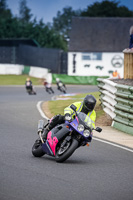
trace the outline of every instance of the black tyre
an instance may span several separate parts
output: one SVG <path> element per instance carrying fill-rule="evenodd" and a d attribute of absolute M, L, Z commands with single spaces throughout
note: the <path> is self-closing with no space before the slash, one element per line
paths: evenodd
<path fill-rule="evenodd" d="M 35 143 L 32 148 L 32 154 L 36 157 L 41 157 L 45 154 L 42 148 L 42 143 L 41 142 L 39 143 L 35 142 Z"/>
<path fill-rule="evenodd" d="M 66 147 L 65 145 L 64 149 L 59 148 L 57 152 L 56 151 L 56 155 L 55 158 L 56 162 L 63 162 L 70 157 L 77 148 L 78 146 L 78 141 L 74 139 L 72 139 L 72 141 L 67 142 Z"/>

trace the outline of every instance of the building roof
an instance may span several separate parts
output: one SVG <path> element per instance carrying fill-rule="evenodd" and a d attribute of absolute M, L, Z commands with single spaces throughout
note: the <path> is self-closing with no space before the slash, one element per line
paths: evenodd
<path fill-rule="evenodd" d="M 10 39 L 6 38 L 8 39 L 4 38 L 6 39 L 0 39 L 0 46 L 19 46 L 21 44 L 33 46 L 38 46 L 39 48 L 39 45 L 36 40 L 32 39 L 24 39 L 26 38 L 18 39 L 12 38 Z"/>
<path fill-rule="evenodd" d="M 117 18 L 112 17 L 108 18 L 108 17 L 104 18 L 102 17 L 73 17 L 72 20 L 71 29 L 69 33 L 69 37 L 70 39 L 68 45 L 68 50 L 70 51 L 83 52 L 122 52 L 124 49 L 129 47 L 129 38 L 130 40 L 129 31 L 130 28 L 133 24 L 133 18 L 125 18 L 115 17 Z"/>

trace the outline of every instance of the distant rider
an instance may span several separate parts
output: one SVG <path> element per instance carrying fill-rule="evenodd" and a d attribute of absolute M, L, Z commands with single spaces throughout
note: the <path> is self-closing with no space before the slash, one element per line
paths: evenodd
<path fill-rule="evenodd" d="M 29 90 L 29 88 L 32 92 L 33 89 L 32 82 L 29 77 L 28 79 L 27 77 L 25 84 L 26 89 Z"/>
<path fill-rule="evenodd" d="M 66 87 L 64 83 L 58 78 L 56 78 L 56 82 L 57 88 L 59 91 L 62 86 L 66 89 Z"/>
<path fill-rule="evenodd" d="M 49 94 L 54 93 L 54 92 L 51 86 L 51 83 L 47 82 L 46 78 L 45 80 L 44 78 L 44 85 L 47 93 L 48 91 Z"/>
<path fill-rule="evenodd" d="M 28 79 L 27 77 L 25 84 L 26 89 L 29 94 L 36 94 L 36 93 L 33 88 L 32 82 L 29 77 Z"/>

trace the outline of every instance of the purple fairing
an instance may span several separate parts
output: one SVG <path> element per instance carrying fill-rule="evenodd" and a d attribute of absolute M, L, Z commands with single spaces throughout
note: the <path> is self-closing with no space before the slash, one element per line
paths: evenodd
<path fill-rule="evenodd" d="M 44 152 L 46 152 L 48 154 L 53 156 L 54 155 L 55 157 L 56 144 L 57 146 L 58 140 L 56 136 L 52 137 L 52 133 L 51 130 L 48 134 L 46 143 L 43 144 L 43 148 Z"/>

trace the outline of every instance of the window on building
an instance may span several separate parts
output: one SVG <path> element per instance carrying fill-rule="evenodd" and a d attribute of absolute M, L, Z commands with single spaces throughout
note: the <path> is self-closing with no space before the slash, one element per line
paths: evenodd
<path fill-rule="evenodd" d="M 102 60 L 102 53 L 82 53 L 82 60 Z"/>

